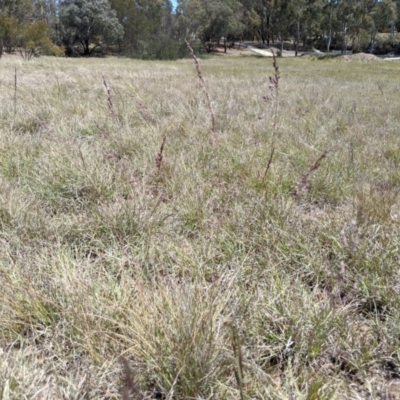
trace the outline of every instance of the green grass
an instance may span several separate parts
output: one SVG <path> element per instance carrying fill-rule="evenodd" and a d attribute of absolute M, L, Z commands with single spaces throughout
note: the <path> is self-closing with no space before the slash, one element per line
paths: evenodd
<path fill-rule="evenodd" d="M 127 360 L 137 385 L 134 398 L 199 399 L 396 399 L 400 392 L 399 280 L 400 212 L 399 65 L 394 62 L 361 63 L 332 60 L 279 59 L 281 75 L 277 113 L 274 101 L 261 98 L 270 94 L 268 77 L 274 74 L 270 59 L 251 58 L 212 58 L 199 61 L 216 116 L 216 141 L 213 145 L 209 109 L 191 60 L 172 62 L 147 62 L 113 58 L 85 60 L 41 58 L 25 63 L 15 56 L 1 59 L 0 100 L 0 399 L 120 399 L 125 376 L 121 355 Z M 166 140 L 160 169 L 155 164 L 164 135 Z M 328 153 L 317 169 L 309 171 L 326 149 Z M 18 75 L 18 87 L 14 103 L 14 67 Z M 102 76 L 111 90 L 110 107 Z"/>

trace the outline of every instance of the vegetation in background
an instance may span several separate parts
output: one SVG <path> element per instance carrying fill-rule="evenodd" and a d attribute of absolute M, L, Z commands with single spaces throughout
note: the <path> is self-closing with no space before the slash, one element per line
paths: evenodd
<path fill-rule="evenodd" d="M 286 46 L 294 49 L 297 55 L 300 50 L 317 48 L 325 51 L 350 49 L 356 52 L 395 52 L 399 50 L 395 37 L 399 23 L 398 11 L 400 2 L 396 0 L 190 0 L 179 0 L 175 11 L 170 0 L 143 0 L 139 1 L 109 0 L 67 0 L 58 2 L 53 0 L 4 0 L 0 5 L 0 51 L 13 51 L 18 44 L 19 27 L 40 23 L 48 25 L 46 29 L 55 45 L 65 47 L 68 55 L 80 55 L 87 56 L 95 54 L 116 53 L 146 59 L 178 59 L 185 55 L 185 40 L 201 44 L 202 50 L 210 52 L 218 45 L 228 46 L 240 41 L 256 41 L 266 46 L 280 46 L 282 52 Z M 388 33 L 389 37 L 382 46 L 378 34 Z"/>
<path fill-rule="evenodd" d="M 78 43 L 84 56 L 90 55 L 100 46 L 104 43 L 111 45 L 116 43 L 123 38 L 123 28 L 117 19 L 115 10 L 112 10 L 108 0 L 64 0 L 60 6 L 60 21 L 62 40 L 63 44 L 66 46 L 69 53 L 73 54 L 73 47 Z"/>
<path fill-rule="evenodd" d="M 38 56 L 44 54 L 60 56 L 64 54 L 64 48 L 55 45 L 50 38 L 49 26 L 43 21 L 40 20 L 30 24 L 24 24 L 18 27 L 17 41 L 16 45 L 23 59 L 28 60 L 35 56 Z"/>
<path fill-rule="evenodd" d="M 42 19 L 32 23 L 18 23 L 14 18 L 2 16 L 0 14 L 0 56 L 2 55 L 4 50 L 11 52 L 18 50 L 24 60 L 30 60 L 33 56 L 38 56 L 43 54 L 60 56 L 64 54 L 64 47 L 55 45 L 51 39 L 50 28 Z"/>
<path fill-rule="evenodd" d="M 240 19 L 242 6 L 238 0 L 194 0 L 192 1 L 183 1 L 179 2 L 177 19 L 177 23 L 183 26 L 184 30 L 189 33 L 194 33 L 207 47 L 207 51 L 211 52 L 216 44 L 223 38 L 225 49 L 229 39 L 234 40 L 240 37 L 244 29 L 244 26 Z"/>

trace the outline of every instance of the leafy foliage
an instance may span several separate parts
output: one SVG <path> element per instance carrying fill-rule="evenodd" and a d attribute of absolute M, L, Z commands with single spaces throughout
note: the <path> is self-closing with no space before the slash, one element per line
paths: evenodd
<path fill-rule="evenodd" d="M 31 24 L 23 24 L 19 26 L 17 38 L 17 43 L 21 56 L 26 60 L 28 60 L 35 56 L 39 56 L 41 54 L 50 54 L 58 56 L 64 54 L 64 48 L 54 45 L 50 37 L 49 26 L 43 21 L 38 21 Z"/>
<path fill-rule="evenodd" d="M 15 18 L 2 16 L 0 14 L 0 55 L 4 49 L 9 52 L 12 52 L 17 48 L 22 57 L 26 60 L 42 54 L 49 54 L 59 56 L 64 53 L 64 49 L 54 44 L 50 36 L 50 27 L 45 21 L 41 20 L 31 23 L 19 23 Z"/>
<path fill-rule="evenodd" d="M 7 52 L 12 52 L 15 47 L 16 43 L 16 39 L 19 31 L 18 22 L 14 18 L 5 16 L 0 14 L 0 57 L 5 49 Z"/>
<path fill-rule="evenodd" d="M 17 36 L 23 36 L 19 28 L 41 21 L 48 25 L 47 35 L 56 45 L 64 45 L 69 55 L 92 55 L 105 49 L 134 57 L 145 59 L 175 59 L 184 56 L 184 41 L 197 42 L 210 53 L 218 45 L 224 44 L 226 52 L 228 44 L 234 45 L 235 41 L 256 41 L 265 46 L 280 46 L 281 54 L 286 46 L 294 49 L 296 55 L 302 50 L 316 49 L 329 51 L 333 49 L 345 51 L 350 49 L 356 52 L 387 52 L 397 50 L 395 43 L 396 27 L 400 27 L 399 16 L 400 0 L 190 0 L 178 0 L 176 10 L 170 0 L 143 0 L 137 1 L 115 0 L 24 0 L 0 0 L 0 51 L 14 51 L 18 43 Z M 391 33 L 390 41 L 387 46 L 381 46 L 380 33 Z"/>
<path fill-rule="evenodd" d="M 83 55 L 89 56 L 96 48 L 104 44 L 115 44 L 123 37 L 123 28 L 117 19 L 115 10 L 112 10 L 108 0 L 68 0 L 61 3 L 60 19 L 62 31 L 62 39 L 65 46 L 70 50 L 76 44 L 80 44 Z"/>
<path fill-rule="evenodd" d="M 125 53 L 132 56 L 149 59 L 157 58 L 164 59 L 176 58 L 177 55 L 181 55 L 181 49 L 185 47 L 178 43 L 174 37 L 174 19 L 172 13 L 172 6 L 170 0 L 143 0 L 139 2 L 127 2 L 123 0 L 111 0 L 112 7 L 116 10 L 118 18 L 123 26 L 124 30 L 123 44 Z"/>
<path fill-rule="evenodd" d="M 219 42 L 222 36 L 226 39 L 230 37 L 232 38 L 239 37 L 245 27 L 240 20 L 240 12 L 241 6 L 239 2 L 235 0 L 189 0 L 187 1 L 181 1 L 178 8 L 179 18 L 179 23 L 183 26 L 186 31 L 191 32 L 197 35 L 203 43 L 207 44 L 208 51 L 211 51 L 215 43 Z"/>

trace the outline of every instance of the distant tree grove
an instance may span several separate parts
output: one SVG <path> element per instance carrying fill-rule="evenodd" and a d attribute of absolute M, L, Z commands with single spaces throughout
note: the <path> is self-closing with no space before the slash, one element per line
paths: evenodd
<path fill-rule="evenodd" d="M 384 53 L 400 50 L 396 33 L 400 26 L 400 0 L 179 0 L 175 10 L 170 0 L 0 0 L 0 56 L 5 52 L 18 52 L 26 59 L 42 54 L 81 56 L 101 55 L 107 53 L 118 54 L 148 59 L 175 59 L 187 54 L 184 39 L 191 40 L 195 47 L 209 52 L 219 45 L 226 49 L 237 41 L 257 41 L 267 46 L 279 46 L 282 50 L 288 45 L 296 51 L 315 48 L 326 51 L 351 49 L 355 52 L 363 51 Z"/>

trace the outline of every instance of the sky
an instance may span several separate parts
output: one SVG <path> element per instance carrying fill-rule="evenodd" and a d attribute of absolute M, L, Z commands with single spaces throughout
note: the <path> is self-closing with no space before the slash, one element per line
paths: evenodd
<path fill-rule="evenodd" d="M 175 8 L 177 4 L 177 0 L 171 0 L 173 7 Z"/>

